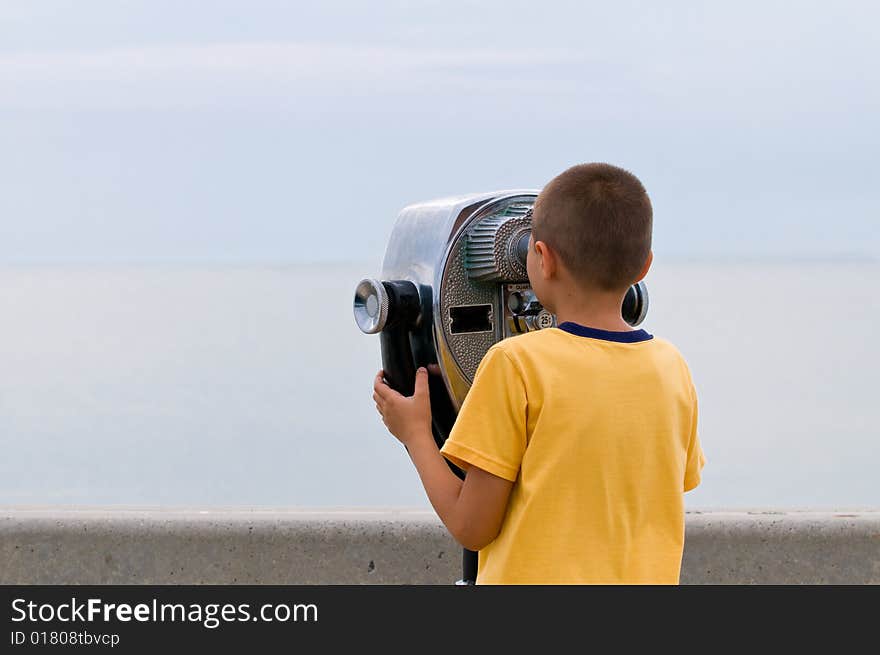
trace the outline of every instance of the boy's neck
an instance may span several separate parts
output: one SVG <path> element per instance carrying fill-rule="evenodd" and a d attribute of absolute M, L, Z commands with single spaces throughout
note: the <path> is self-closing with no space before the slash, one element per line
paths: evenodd
<path fill-rule="evenodd" d="M 622 319 L 621 309 L 625 293 L 598 291 L 592 291 L 579 294 L 566 294 L 555 302 L 555 312 L 558 324 L 570 322 L 589 327 L 611 331 L 630 331 L 634 329 Z"/>

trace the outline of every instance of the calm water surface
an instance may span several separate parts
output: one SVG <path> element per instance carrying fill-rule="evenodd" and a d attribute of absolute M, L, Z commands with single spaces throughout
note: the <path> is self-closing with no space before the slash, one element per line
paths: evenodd
<path fill-rule="evenodd" d="M 379 364 L 378 339 L 358 332 L 351 316 L 351 294 L 358 279 L 377 272 L 375 264 L 280 267 L 212 267 L 0 268 L 0 503 L 298 505 L 429 505 L 403 448 L 384 431 L 370 398 L 372 377 Z M 645 328 L 676 343 L 691 365 L 700 400 L 700 431 L 708 461 L 702 487 L 686 496 L 689 507 L 813 506 L 853 507 L 880 504 L 880 414 L 876 326 L 880 319 L 878 264 L 672 264 L 658 261 L 648 279 L 652 304 Z"/>

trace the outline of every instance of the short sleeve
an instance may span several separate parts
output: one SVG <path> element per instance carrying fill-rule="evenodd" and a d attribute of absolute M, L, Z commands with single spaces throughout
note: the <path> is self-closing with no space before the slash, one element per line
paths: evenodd
<path fill-rule="evenodd" d="M 441 453 L 454 464 L 462 468 L 472 465 L 510 481 L 516 481 L 527 441 L 527 399 L 524 381 L 517 366 L 506 352 L 494 345 L 482 360 L 477 370 L 473 384 L 464 401 L 449 437 L 441 449 Z"/>
<path fill-rule="evenodd" d="M 688 443 L 686 464 L 683 490 L 686 492 L 692 490 L 700 484 L 702 467 L 705 465 L 705 456 L 702 449 L 698 433 L 698 403 L 696 393 L 692 385 L 692 415 L 690 425 L 690 433 Z"/>

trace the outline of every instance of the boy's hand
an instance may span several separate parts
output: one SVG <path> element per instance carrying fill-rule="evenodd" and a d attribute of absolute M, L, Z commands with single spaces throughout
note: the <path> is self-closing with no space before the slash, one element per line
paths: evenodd
<path fill-rule="evenodd" d="M 384 371 L 380 370 L 375 378 L 373 398 L 384 423 L 392 434 L 407 447 L 415 440 L 426 438 L 431 439 L 431 414 L 428 383 L 428 371 L 424 368 L 419 368 L 416 374 L 414 396 L 406 397 L 389 387 L 384 380 Z"/>

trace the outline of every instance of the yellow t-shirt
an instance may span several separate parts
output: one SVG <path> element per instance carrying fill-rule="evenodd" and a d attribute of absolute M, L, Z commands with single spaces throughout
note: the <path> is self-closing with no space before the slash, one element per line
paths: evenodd
<path fill-rule="evenodd" d="M 705 460 L 697 433 L 697 398 L 686 362 L 673 344 L 642 331 L 613 332 L 567 323 L 559 326 L 506 339 L 492 346 L 482 361 L 450 435 L 440 452 L 462 469 L 471 464 L 515 483 L 498 537 L 479 552 L 478 584 L 678 584 L 684 540 L 684 492 L 698 485 Z"/>

